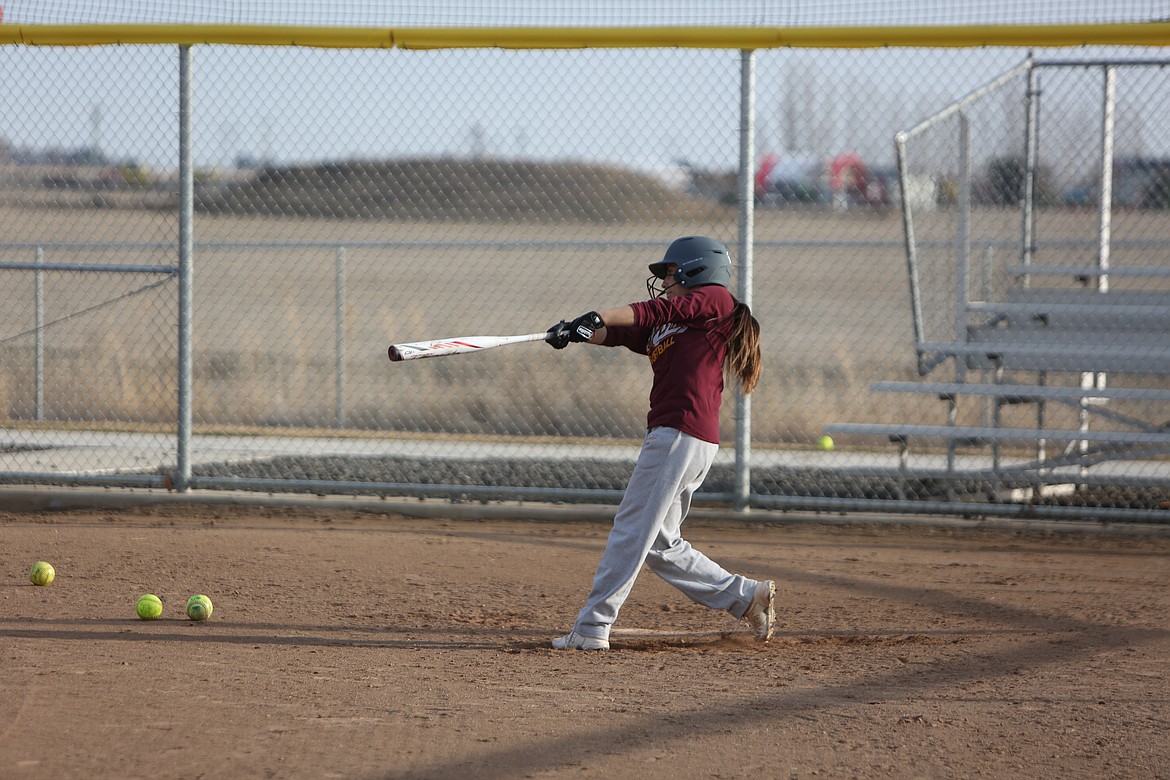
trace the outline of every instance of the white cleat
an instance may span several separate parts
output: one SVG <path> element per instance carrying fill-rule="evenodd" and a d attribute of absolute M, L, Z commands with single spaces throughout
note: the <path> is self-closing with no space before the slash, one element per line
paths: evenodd
<path fill-rule="evenodd" d="M 552 639 L 552 649 L 563 650 L 567 649 L 580 650 L 606 650 L 610 649 L 609 640 L 579 635 L 575 632 L 568 633 L 570 634 Z"/>
<path fill-rule="evenodd" d="M 775 599 L 776 587 L 774 581 L 768 580 L 759 582 L 756 587 L 750 604 L 743 616 L 752 626 L 759 641 L 768 641 L 772 636 L 776 619 L 775 610 Z"/>

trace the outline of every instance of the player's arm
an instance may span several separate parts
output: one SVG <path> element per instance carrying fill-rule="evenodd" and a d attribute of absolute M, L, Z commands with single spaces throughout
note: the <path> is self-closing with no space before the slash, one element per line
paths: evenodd
<path fill-rule="evenodd" d="M 591 311 L 578 317 L 570 322 L 563 321 L 549 329 L 547 341 L 556 348 L 562 348 L 571 342 L 601 344 L 605 342 L 606 326 L 631 326 L 635 324 L 635 316 L 632 306 L 626 305 L 597 311 Z"/>
<path fill-rule="evenodd" d="M 633 326 L 636 322 L 632 306 L 626 305 L 595 312 L 603 323 L 601 327 L 594 330 L 593 336 L 587 339 L 587 343 L 600 344 L 605 342 L 606 326 L 623 327 Z"/>

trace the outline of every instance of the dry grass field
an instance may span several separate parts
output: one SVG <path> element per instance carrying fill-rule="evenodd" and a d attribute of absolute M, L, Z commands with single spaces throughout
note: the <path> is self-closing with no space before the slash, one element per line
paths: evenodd
<path fill-rule="evenodd" d="M 703 233 L 734 239 L 735 213 L 727 209 L 700 219 L 496 222 L 196 215 L 194 310 L 195 422 L 207 430 L 232 426 L 332 426 L 338 411 L 336 285 L 339 256 L 345 264 L 343 427 L 362 430 L 489 435 L 555 435 L 636 439 L 644 413 L 649 374 L 637 358 L 612 350 L 571 350 L 554 354 L 536 343 L 469 357 L 390 365 L 384 355 L 389 342 L 470 334 L 534 332 L 582 311 L 644 297 L 645 266 L 678 234 Z M 752 306 L 764 329 L 766 370 L 752 405 L 756 444 L 808 446 L 828 421 L 944 420 L 944 408 L 933 399 L 877 395 L 868 389 L 872 381 L 916 378 L 902 223 L 897 213 L 762 210 L 757 213 Z M 142 293 L 158 275 L 47 274 L 44 294 L 49 322 L 70 314 L 46 332 L 46 419 L 170 423 L 174 417 L 177 283 L 173 279 Z M 0 208 L 9 242 L 47 243 L 45 262 L 174 264 L 178 227 L 174 214 L 163 210 Z M 8 305 L 0 315 L 1 413 L 19 422 L 33 415 L 32 274 L 6 273 L 0 280 Z M 1119 214 L 1114 237 L 1154 242 L 1144 248 L 1114 251 L 1115 264 L 1163 264 L 1157 241 L 1170 241 L 1170 219 L 1162 211 Z M 953 304 L 953 251 L 945 245 L 923 256 L 927 322 L 937 329 Z M 1093 214 L 1061 211 L 1041 216 L 1042 239 L 1090 239 Z M 976 213 L 972 235 L 1009 242 L 1019 231 L 1019 213 L 1006 209 Z M 919 236 L 944 242 L 953 232 L 954 215 L 939 211 L 919 219 Z M 991 259 L 996 283 L 1015 258 L 1002 249 Z M 726 403 L 724 436 L 734 432 L 733 404 Z"/>
<path fill-rule="evenodd" d="M 195 259 L 194 309 L 197 420 L 208 423 L 319 423 L 332 419 L 336 246 L 346 246 L 346 364 L 350 418 L 360 425 L 486 429 L 500 422 L 499 433 L 546 431 L 550 420 L 561 418 L 560 433 L 587 433 L 590 425 L 626 435 L 643 413 L 647 374 L 637 360 L 612 354 L 544 354 L 536 344 L 463 360 L 389 366 L 383 352 L 390 341 L 482 333 L 533 332 L 583 309 L 644 298 L 645 268 L 677 234 L 702 233 L 734 237 L 734 213 L 709 222 L 502 224 L 399 222 L 198 216 L 195 237 L 201 248 Z M 808 439 L 825 420 L 870 412 L 865 383 L 903 373 L 912 363 L 908 298 L 898 219 L 893 216 L 761 212 L 757 235 L 753 305 L 766 333 L 767 374 L 756 398 L 760 441 Z M 167 365 L 175 359 L 174 283 L 55 325 L 46 336 L 48 402 L 54 416 L 165 419 L 173 394 Z M 0 215 L 18 228 L 7 237 L 14 242 L 128 242 L 103 251 L 46 250 L 45 262 L 175 263 L 174 249 L 141 247 L 174 241 L 178 228 L 170 214 L 108 210 L 25 209 Z M 47 318 L 80 311 L 155 281 L 158 277 L 50 274 L 46 280 Z M 10 369 L 0 388 L 1 409 L 28 414 L 31 336 L 0 344 Z M 10 306 L 0 317 L 5 335 L 32 328 L 32 276 L 9 273 L 2 279 Z M 889 241 L 889 248 L 823 248 L 799 242 Z M 72 380 L 85 365 L 90 381 L 83 393 Z M 590 375 L 602 381 L 591 390 L 581 381 Z M 773 249 L 768 241 L 797 242 Z"/>

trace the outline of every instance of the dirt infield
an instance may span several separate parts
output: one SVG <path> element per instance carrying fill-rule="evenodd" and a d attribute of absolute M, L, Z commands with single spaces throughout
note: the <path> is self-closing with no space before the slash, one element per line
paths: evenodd
<path fill-rule="evenodd" d="M 751 641 L 745 624 L 691 604 L 646 572 L 620 616 L 609 653 L 569 653 L 547 650 L 547 639 L 568 628 L 588 586 L 608 529 L 604 523 L 418 519 L 346 510 L 213 506 L 159 506 L 133 509 L 0 514 L 0 777 L 234 778 L 583 777 L 1170 777 L 1170 537 L 891 525 L 856 526 L 702 520 L 688 523 L 688 538 L 730 568 L 779 582 L 781 621 L 775 638 L 765 646 Z M 192 623 L 181 614 L 185 598 L 196 591 L 208 594 L 216 605 L 210 622 Z M 163 598 L 164 617 L 147 623 L 134 617 L 134 600 L 147 591 Z M 49 588 L 30 585 L 26 571 L 36 559 L 54 563 L 58 578 Z"/>

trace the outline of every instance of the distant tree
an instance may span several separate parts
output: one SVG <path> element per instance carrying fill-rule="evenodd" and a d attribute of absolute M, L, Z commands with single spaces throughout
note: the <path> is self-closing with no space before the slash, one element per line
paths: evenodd
<path fill-rule="evenodd" d="M 993 158 L 989 160 L 982 176 L 975 187 L 975 199 L 982 204 L 1001 206 L 1019 206 L 1023 200 L 1026 175 L 1025 162 L 1021 156 L 1007 156 Z M 1036 168 L 1035 195 L 1038 203 L 1049 203 L 1054 196 L 1050 184 L 1052 179 L 1050 171 L 1044 165 Z"/>
<path fill-rule="evenodd" d="M 996 157 L 988 162 L 986 170 L 984 195 L 992 205 L 1007 206 L 1018 205 L 1022 200 L 1024 192 L 1025 170 L 1024 161 L 1018 157 Z"/>
<path fill-rule="evenodd" d="M 82 147 L 68 152 L 65 162 L 68 164 L 77 165 L 102 166 L 111 164 L 109 158 L 101 151 L 93 147 Z"/>

